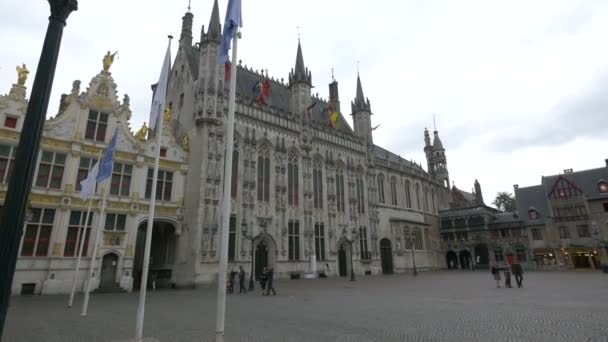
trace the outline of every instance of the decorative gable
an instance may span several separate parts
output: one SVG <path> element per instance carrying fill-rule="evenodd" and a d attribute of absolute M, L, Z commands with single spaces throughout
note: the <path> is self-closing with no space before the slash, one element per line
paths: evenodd
<path fill-rule="evenodd" d="M 566 199 L 581 196 L 584 194 L 582 190 L 571 181 L 560 175 L 556 180 L 551 189 L 549 193 L 548 197 L 552 199 Z"/>

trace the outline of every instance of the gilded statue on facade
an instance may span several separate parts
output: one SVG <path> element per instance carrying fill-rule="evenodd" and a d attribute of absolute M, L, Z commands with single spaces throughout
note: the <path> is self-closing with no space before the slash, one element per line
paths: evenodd
<path fill-rule="evenodd" d="M 17 84 L 21 86 L 24 86 L 28 76 L 29 72 L 25 64 L 22 64 L 22 66 L 17 66 L 16 68 L 18 75 L 18 80 Z"/>
<path fill-rule="evenodd" d="M 165 124 L 169 124 L 171 120 L 172 115 L 171 108 L 165 108 L 164 115 L 163 114 L 164 122 Z"/>
<path fill-rule="evenodd" d="M 149 129 L 146 124 L 146 122 L 144 122 L 143 125 L 135 135 L 136 138 L 141 141 L 146 141 Z"/>
<path fill-rule="evenodd" d="M 189 147 L 189 140 L 187 135 L 184 135 L 182 139 L 182 146 L 186 149 L 190 148 Z"/>
<path fill-rule="evenodd" d="M 103 58 L 103 71 L 108 73 L 111 66 L 114 61 L 114 57 L 117 55 L 118 51 L 117 51 L 112 54 L 111 54 L 109 50 L 106 55 Z"/>

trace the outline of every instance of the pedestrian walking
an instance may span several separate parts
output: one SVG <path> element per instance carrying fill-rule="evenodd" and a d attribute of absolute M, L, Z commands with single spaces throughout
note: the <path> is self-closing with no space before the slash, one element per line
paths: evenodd
<path fill-rule="evenodd" d="M 260 284 L 262 289 L 262 293 L 263 295 L 266 288 L 266 286 L 268 275 L 268 271 L 267 267 L 264 267 L 262 272 L 259 277 Z"/>
<path fill-rule="evenodd" d="M 245 272 L 242 266 L 239 266 L 239 274 L 238 272 L 239 280 L 239 284 L 240 288 L 239 290 L 239 294 L 243 293 L 247 294 L 247 290 L 245 286 Z"/>
<path fill-rule="evenodd" d="M 501 281 L 500 275 L 500 271 L 496 264 L 493 264 L 491 268 L 491 272 L 497 284 L 497 288 L 500 288 L 500 279 Z"/>
<path fill-rule="evenodd" d="M 504 263 L 503 261 L 502 268 L 504 273 L 505 279 L 505 287 L 508 288 L 512 288 L 511 281 L 511 271 L 510 266 L 508 263 Z"/>
<path fill-rule="evenodd" d="M 236 278 L 237 272 L 236 272 L 233 267 L 230 272 L 229 277 L 228 292 L 230 293 L 234 293 L 234 285 Z"/>
<path fill-rule="evenodd" d="M 520 263 L 518 262 L 517 262 L 512 265 L 512 271 L 516 281 L 518 288 L 521 288 L 523 285 L 523 269 Z"/>
<path fill-rule="evenodd" d="M 267 277 L 266 288 L 267 286 L 266 292 L 267 290 L 266 295 L 270 295 L 269 294 L 272 289 L 273 295 L 276 295 L 276 292 L 273 286 L 274 273 L 274 269 L 272 267 L 268 269 L 267 273 Z"/>

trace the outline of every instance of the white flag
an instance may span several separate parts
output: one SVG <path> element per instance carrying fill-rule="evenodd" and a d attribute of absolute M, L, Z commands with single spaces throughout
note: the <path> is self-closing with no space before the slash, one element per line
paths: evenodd
<path fill-rule="evenodd" d="M 92 198 L 95 193 L 96 183 L 97 183 L 96 179 L 98 174 L 99 168 L 99 163 L 96 163 L 90 171 L 86 179 L 82 180 L 80 183 L 81 187 L 81 191 L 79 196 L 82 200 L 86 200 Z"/>
<path fill-rule="evenodd" d="M 162 116 L 164 110 L 167 87 L 168 79 L 171 66 L 171 62 L 170 43 L 169 43 L 163 63 L 159 80 L 156 86 L 152 103 L 149 121 L 149 125 L 150 129 L 154 129 L 159 116 L 163 117 Z"/>

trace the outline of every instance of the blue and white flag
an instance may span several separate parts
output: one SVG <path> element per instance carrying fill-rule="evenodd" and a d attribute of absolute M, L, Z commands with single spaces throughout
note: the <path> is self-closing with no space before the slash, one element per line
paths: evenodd
<path fill-rule="evenodd" d="M 228 53 L 231 47 L 231 41 L 238 27 L 242 27 L 241 0 L 229 0 L 225 19 L 221 42 L 219 49 L 218 60 L 218 64 L 225 64 L 229 58 Z"/>
<path fill-rule="evenodd" d="M 114 155 L 116 145 L 118 128 L 116 128 L 115 132 L 103 158 L 101 162 L 99 167 L 99 171 L 97 175 L 97 182 L 101 182 L 107 179 L 112 175 Z"/>
<path fill-rule="evenodd" d="M 79 196 L 82 200 L 86 200 L 92 198 L 95 193 L 96 186 L 97 182 L 97 177 L 99 169 L 99 163 L 97 162 L 89 172 L 86 179 L 85 179 L 80 182 L 81 187 L 81 191 Z"/>
<path fill-rule="evenodd" d="M 162 119 L 162 115 L 164 112 L 165 102 L 166 96 L 168 79 L 171 67 L 171 61 L 170 42 L 169 42 L 163 63 L 158 83 L 157 83 L 153 98 L 150 115 L 149 122 L 149 126 L 151 130 L 155 129 L 159 115 Z"/>

